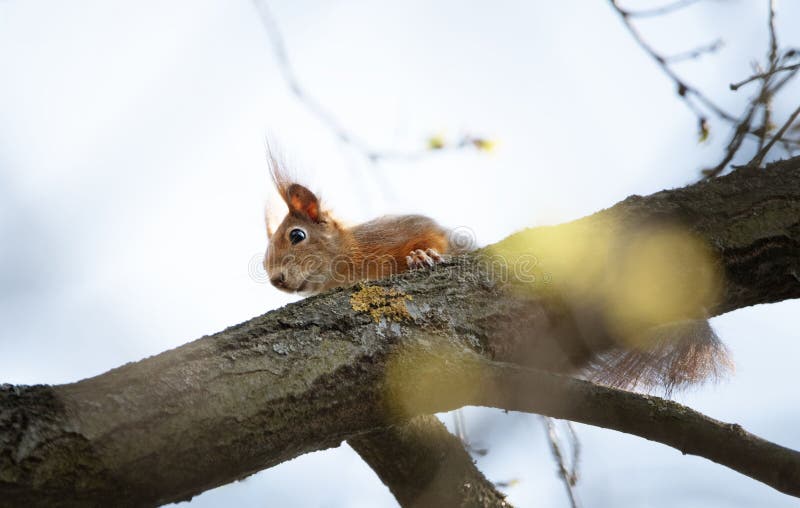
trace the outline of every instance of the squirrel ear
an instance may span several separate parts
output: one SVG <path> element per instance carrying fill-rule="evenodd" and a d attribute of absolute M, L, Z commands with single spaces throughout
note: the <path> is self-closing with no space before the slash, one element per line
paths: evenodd
<path fill-rule="evenodd" d="M 292 184 L 287 188 L 285 198 L 290 211 L 296 213 L 307 216 L 313 221 L 318 222 L 320 218 L 320 208 L 318 198 L 309 190 L 303 186 L 298 184 Z"/>

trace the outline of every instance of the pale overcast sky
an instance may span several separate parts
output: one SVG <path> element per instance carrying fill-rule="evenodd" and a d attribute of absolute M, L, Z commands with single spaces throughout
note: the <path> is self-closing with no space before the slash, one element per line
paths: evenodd
<path fill-rule="evenodd" d="M 263 147 L 266 134 L 278 141 L 300 175 L 342 217 L 353 222 L 392 212 L 422 212 L 447 225 L 470 227 L 484 245 L 526 226 L 563 222 L 609 206 L 631 194 L 646 194 L 695 181 L 699 168 L 716 163 L 726 139 L 720 124 L 713 124 L 710 143 L 697 144 L 696 119 L 676 97 L 673 85 L 634 43 L 605 1 L 532 2 L 311 0 L 270 2 L 294 67 L 305 88 L 347 128 L 376 148 L 407 149 L 423 146 L 428 135 L 482 134 L 500 142 L 495 153 L 448 152 L 414 162 L 369 164 L 359 152 L 345 146 L 290 93 L 251 0 L 87 1 L 1 0 L 0 11 L 0 383 L 60 383 L 78 380 L 177 346 L 293 301 L 249 273 L 264 250 L 263 207 L 269 193 Z M 577 492 L 587 507 L 790 507 L 797 501 L 716 464 L 635 437 L 578 425 L 584 455 Z M 732 422 L 787 447 L 800 448 L 795 359 L 800 356 L 796 319 L 800 301 L 740 310 L 712 321 L 737 360 L 738 372 L 729 380 L 675 398 L 715 418 Z M 726 46 L 718 54 L 680 65 L 677 70 L 734 112 L 750 91 L 730 92 L 727 83 L 749 76 L 750 62 L 766 53 L 766 1 L 707 1 L 663 20 L 645 20 L 639 25 L 651 42 L 669 55 L 723 37 Z M 376 507 L 397 505 L 386 488 L 345 444 L 336 449 L 310 454 L 193 499 L 191 507 L 240 506 Z M 519 481 L 505 490 L 516 506 L 568 506 L 537 417 L 471 408 L 465 412 L 471 439 L 490 450 L 477 464 L 494 481 Z M 783 44 L 800 48 L 800 4 L 788 1 L 779 3 L 779 36 Z M 775 105 L 778 113 L 796 105 L 800 94 L 796 85 Z"/>

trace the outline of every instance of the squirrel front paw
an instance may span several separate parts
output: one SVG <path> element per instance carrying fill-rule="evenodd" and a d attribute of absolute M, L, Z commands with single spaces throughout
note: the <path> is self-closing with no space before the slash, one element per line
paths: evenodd
<path fill-rule="evenodd" d="M 443 262 L 444 260 L 443 256 L 434 249 L 429 248 L 424 250 L 420 249 L 413 250 L 406 258 L 409 269 L 416 269 L 430 267 L 434 266 L 437 263 Z"/>

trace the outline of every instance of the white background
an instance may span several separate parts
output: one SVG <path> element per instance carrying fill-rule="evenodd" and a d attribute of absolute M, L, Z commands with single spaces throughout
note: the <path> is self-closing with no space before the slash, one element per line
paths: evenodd
<path fill-rule="evenodd" d="M 634 43 L 606 2 L 348 1 L 276 1 L 271 4 L 296 71 L 306 89 L 350 130 L 376 148 L 417 149 L 434 133 L 453 139 L 466 132 L 499 140 L 496 152 L 455 151 L 433 155 L 421 161 L 370 165 L 359 152 L 345 146 L 289 92 L 251 0 L 87 1 L 1 0 L 0 13 L 0 381 L 15 383 L 68 383 L 171 348 L 285 304 L 293 299 L 250 277 L 248 266 L 264 249 L 263 207 L 269 193 L 263 145 L 267 133 L 278 141 L 299 175 L 342 217 L 353 222 L 392 212 L 422 212 L 447 225 L 471 227 L 484 245 L 527 226 L 563 222 L 609 206 L 631 194 L 646 194 L 696 181 L 700 168 L 716 164 L 726 140 L 726 129 L 714 122 L 709 144 L 697 143 L 696 119 L 675 95 L 673 85 Z M 628 435 L 578 425 L 584 452 L 578 494 L 589 507 L 790 507 L 797 501 L 718 465 Z M 730 380 L 675 397 L 696 409 L 790 447 L 800 448 L 796 360 L 800 356 L 796 320 L 799 301 L 743 309 L 712 321 L 734 355 L 739 370 Z M 766 1 L 705 2 L 668 18 L 638 23 L 651 42 L 669 55 L 722 37 L 727 45 L 720 53 L 675 67 L 732 111 L 738 112 L 752 88 L 733 93 L 726 86 L 751 74 L 750 62 L 766 54 Z M 395 506 L 389 491 L 345 444 L 336 449 L 310 454 L 193 499 L 192 506 Z M 518 481 L 505 491 L 517 506 L 568 506 L 537 417 L 470 408 L 466 420 L 471 439 L 490 450 L 477 464 L 493 481 Z M 779 38 L 784 45 L 800 47 L 800 5 L 787 1 L 779 5 Z M 775 105 L 782 119 L 800 96 L 795 85 Z"/>

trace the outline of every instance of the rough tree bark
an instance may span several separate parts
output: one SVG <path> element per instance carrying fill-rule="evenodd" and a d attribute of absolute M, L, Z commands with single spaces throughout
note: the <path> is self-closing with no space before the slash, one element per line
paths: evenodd
<path fill-rule="evenodd" d="M 645 197 L 634 196 L 601 213 L 561 226 L 533 229 L 514 235 L 494 246 L 508 264 L 498 270 L 487 250 L 437 268 L 309 298 L 167 352 L 76 383 L 56 386 L 1 386 L 0 391 L 0 503 L 44 505 L 152 505 L 185 499 L 308 452 L 336 446 L 351 438 L 364 456 L 370 453 L 363 441 L 417 416 L 473 404 L 542 413 L 633 433 L 714 460 L 790 494 L 800 497 L 800 454 L 661 399 L 597 386 L 557 374 L 572 371 L 592 349 L 608 341 L 609 325 L 598 310 L 604 302 L 584 296 L 579 289 L 608 282 L 607 274 L 620 272 L 625 241 L 608 244 L 614 252 L 577 258 L 578 264 L 564 264 L 549 247 L 565 232 L 570 241 L 592 245 L 604 237 L 633 238 L 649 228 L 676 223 L 707 244 L 715 257 L 712 270 L 722 275 L 716 298 L 705 309 L 711 316 L 758 303 L 769 303 L 800 296 L 800 157 L 758 171 L 744 170 L 725 177 Z M 680 278 L 693 271 L 692 258 L 681 259 L 679 251 L 670 268 Z M 389 484 L 403 485 L 398 468 L 388 467 L 381 478 Z M 540 248 L 545 254 L 533 264 L 524 255 Z M 527 265 L 524 284 L 517 275 L 521 265 Z"/>
<path fill-rule="evenodd" d="M 408 423 L 400 424 L 349 439 L 348 443 L 367 463 L 390 489 L 401 506 L 408 507 L 493 506 L 508 506 L 504 498 L 475 466 L 461 441 L 450 433 L 434 416 L 424 415 L 412 419 Z"/>

